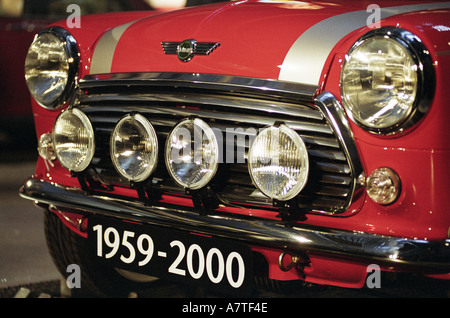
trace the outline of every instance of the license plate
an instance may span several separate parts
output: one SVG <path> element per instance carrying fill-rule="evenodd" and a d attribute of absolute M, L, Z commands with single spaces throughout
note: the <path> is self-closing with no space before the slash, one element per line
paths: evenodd
<path fill-rule="evenodd" d="M 197 284 L 208 287 L 216 287 L 234 290 L 246 290 L 250 287 L 252 279 L 252 251 L 247 245 L 194 233 L 190 233 L 131 222 L 94 216 L 89 219 L 88 243 L 91 255 L 103 262 L 108 262 L 114 267 L 146 274 L 157 277 Z"/>

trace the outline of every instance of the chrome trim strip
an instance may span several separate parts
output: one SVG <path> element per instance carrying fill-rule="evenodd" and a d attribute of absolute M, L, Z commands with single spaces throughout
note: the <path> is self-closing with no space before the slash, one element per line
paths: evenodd
<path fill-rule="evenodd" d="M 349 259 L 408 269 L 419 269 L 424 270 L 428 273 L 445 273 L 450 272 L 450 240 L 433 241 L 417 240 L 410 240 L 398 237 L 391 237 L 352 231 L 324 228 L 295 223 L 285 223 L 281 221 L 260 220 L 256 219 L 251 220 L 217 215 L 203 216 L 193 212 L 172 208 L 165 208 L 145 205 L 141 203 L 98 195 L 88 195 L 79 189 L 64 187 L 36 179 L 28 178 L 20 189 L 20 194 L 23 198 L 32 200 L 38 203 L 55 207 L 62 210 L 67 209 L 75 210 L 84 213 L 95 213 L 107 216 L 166 227 L 176 228 L 183 231 L 193 231 L 197 233 L 215 236 L 250 244 L 276 248 L 284 250 L 321 254 L 333 257 Z"/>
<path fill-rule="evenodd" d="M 320 109 L 330 123 L 330 126 L 334 128 L 340 142 L 348 159 L 347 161 L 350 167 L 353 178 L 352 182 L 353 184 L 353 194 L 362 187 L 358 179 L 364 171 L 356 145 L 355 145 L 353 133 L 350 127 L 350 124 L 347 118 L 345 111 L 337 99 L 329 92 L 325 92 L 316 97 L 315 103 Z M 353 200 L 349 200 L 347 208 L 349 207 Z"/>
<path fill-rule="evenodd" d="M 326 60 L 333 48 L 343 37 L 352 32 L 367 25 L 367 20 L 370 14 L 365 10 L 360 10 L 346 13 L 330 17 L 314 25 L 302 34 L 294 43 L 288 52 L 282 65 L 278 80 L 288 81 L 312 85 L 319 85 L 320 77 Z M 450 2 L 439 3 L 429 3 L 381 8 L 380 17 L 383 19 L 399 14 L 422 10 L 429 10 L 450 8 Z"/>

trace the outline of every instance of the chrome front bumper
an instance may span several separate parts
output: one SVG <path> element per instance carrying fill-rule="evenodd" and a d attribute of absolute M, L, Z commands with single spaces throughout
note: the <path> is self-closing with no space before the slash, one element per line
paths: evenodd
<path fill-rule="evenodd" d="M 151 224 L 163 227 L 167 227 L 225 238 L 246 243 L 250 245 L 270 247 L 295 252 L 313 253 L 338 258 L 359 261 L 369 264 L 374 263 L 378 265 L 430 274 L 441 273 L 450 273 L 450 240 L 435 241 L 415 240 L 357 232 L 318 227 L 301 224 L 290 224 L 280 221 L 265 220 L 218 216 L 203 216 L 189 211 L 150 206 L 146 206 L 142 203 L 99 195 L 88 195 L 80 189 L 63 187 L 43 181 L 30 178 L 23 185 L 20 190 L 20 194 L 23 198 L 31 200 L 42 205 L 52 206 L 59 209 L 92 213 Z"/>

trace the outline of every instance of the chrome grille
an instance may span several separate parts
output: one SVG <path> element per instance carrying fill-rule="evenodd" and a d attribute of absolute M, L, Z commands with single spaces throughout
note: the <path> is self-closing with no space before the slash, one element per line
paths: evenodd
<path fill-rule="evenodd" d="M 307 91 L 287 90 L 277 88 L 267 89 L 268 85 L 256 86 L 218 82 L 209 76 L 207 81 L 198 79 L 198 75 L 192 74 L 190 80 L 181 80 L 178 76 L 168 79 L 164 74 L 141 77 L 112 74 L 109 78 L 96 77 L 86 78 L 79 84 L 82 92 L 78 99 L 78 106 L 90 119 L 95 130 L 96 146 L 95 156 L 91 166 L 91 174 L 103 184 L 129 186 L 126 180 L 121 179 L 113 166 L 110 158 L 109 141 L 112 130 L 121 117 L 130 113 L 137 112 L 146 117 L 154 126 L 160 145 L 164 145 L 169 131 L 181 120 L 191 116 L 196 116 L 204 120 L 213 128 L 220 129 L 225 137 L 227 128 L 234 129 L 239 128 L 245 138 L 235 138 L 234 143 L 241 141 L 245 150 L 244 162 L 239 162 L 241 158 L 234 158 L 233 163 L 224 162 L 210 190 L 226 205 L 245 207 L 260 207 L 273 210 L 273 202 L 258 191 L 252 182 L 248 172 L 246 160 L 250 140 L 254 137 L 253 132 L 276 122 L 282 122 L 298 132 L 307 146 L 311 169 L 308 184 L 299 196 L 298 204 L 301 209 L 313 212 L 340 213 L 344 212 L 351 202 L 355 186 L 355 173 L 345 147 L 325 113 L 314 102 L 312 88 L 307 87 Z M 158 167 L 154 173 L 152 183 L 160 191 L 178 195 L 186 195 L 184 189 L 178 188 L 168 175 L 164 162 L 163 151 L 160 150 Z M 263 83 L 273 85 L 278 82 Z"/>

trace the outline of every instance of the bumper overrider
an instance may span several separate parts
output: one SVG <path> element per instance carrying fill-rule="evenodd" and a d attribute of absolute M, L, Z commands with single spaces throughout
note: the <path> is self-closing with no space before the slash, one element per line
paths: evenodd
<path fill-rule="evenodd" d="M 194 231 L 198 233 L 227 239 L 255 246 L 274 248 L 286 251 L 322 255 L 345 260 L 358 261 L 369 264 L 374 263 L 390 269 L 413 270 L 428 274 L 450 273 L 450 240 L 432 241 L 410 239 L 320 227 L 274 220 L 245 219 L 238 216 L 224 216 L 216 215 L 206 216 L 186 210 L 151 206 L 146 205 L 140 202 L 87 193 L 77 188 L 65 187 L 33 178 L 28 178 L 20 189 L 20 194 L 23 198 L 31 200 L 42 206 L 54 207 L 61 210 L 77 211 L 84 214 L 93 214 L 139 222 L 156 226 L 178 229 L 184 231 Z"/>

